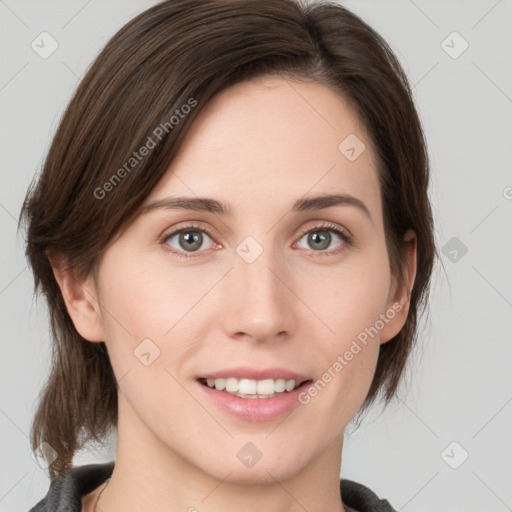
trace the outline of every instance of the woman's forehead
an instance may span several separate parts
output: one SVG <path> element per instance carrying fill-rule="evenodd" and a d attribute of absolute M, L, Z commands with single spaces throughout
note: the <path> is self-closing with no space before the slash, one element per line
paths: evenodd
<path fill-rule="evenodd" d="M 170 195 L 220 196 L 240 204 L 255 198 L 261 203 L 267 197 L 274 202 L 295 200 L 311 191 L 310 195 L 339 192 L 361 197 L 370 204 L 379 200 L 379 182 L 370 141 L 356 116 L 343 99 L 324 86 L 316 83 L 290 82 L 276 77 L 263 80 L 244 82 L 225 90 L 211 101 L 195 120 L 168 171 L 147 199 L 146 204 Z"/>

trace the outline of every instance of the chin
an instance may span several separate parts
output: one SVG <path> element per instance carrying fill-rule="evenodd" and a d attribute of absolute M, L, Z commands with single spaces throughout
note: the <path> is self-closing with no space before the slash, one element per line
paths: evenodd
<path fill-rule="evenodd" d="M 222 475 L 217 475 L 217 478 L 222 480 L 227 483 L 242 485 L 258 485 L 275 484 L 276 481 L 284 481 L 295 475 L 300 469 L 297 465 L 293 468 L 284 468 L 268 462 L 264 467 L 261 461 L 251 468 L 241 468 L 237 466 L 233 467 L 228 477 L 226 477 L 226 473 Z"/>
<path fill-rule="evenodd" d="M 292 477 L 303 469 L 304 462 L 303 458 L 298 456 L 284 460 L 283 456 L 291 455 L 288 450 L 284 449 L 277 453 L 262 453 L 261 458 L 243 461 L 244 457 L 244 452 L 240 456 L 242 461 L 235 457 L 219 454 L 217 460 L 225 461 L 221 464 L 213 462 L 205 466 L 205 460 L 203 459 L 199 467 L 206 473 L 212 477 L 227 483 L 245 485 L 249 484 L 256 485 L 273 484 L 277 481 L 284 481 Z"/>

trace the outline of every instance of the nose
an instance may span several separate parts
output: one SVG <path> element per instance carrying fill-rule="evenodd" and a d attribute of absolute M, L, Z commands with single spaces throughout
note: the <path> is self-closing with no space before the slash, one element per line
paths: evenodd
<path fill-rule="evenodd" d="M 293 293 L 293 278 L 287 269 L 285 259 L 276 257 L 274 250 L 266 247 L 262 252 L 254 240 L 240 246 L 234 255 L 233 268 L 222 282 L 222 323 L 224 331 L 230 338 L 247 339 L 262 342 L 282 340 L 291 335 L 296 327 L 297 314 L 300 303 Z"/>

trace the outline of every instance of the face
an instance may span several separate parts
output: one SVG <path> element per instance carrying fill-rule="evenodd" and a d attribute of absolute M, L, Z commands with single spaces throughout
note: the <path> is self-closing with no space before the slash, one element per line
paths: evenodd
<path fill-rule="evenodd" d="M 145 212 L 106 250 L 89 284 L 97 321 L 97 335 L 81 319 L 75 323 L 85 338 L 105 340 L 119 387 L 119 434 L 142 450 L 144 445 L 160 459 L 173 459 L 215 477 L 240 482 L 286 478 L 306 468 L 341 443 L 343 431 L 363 403 L 373 377 L 380 345 L 396 335 L 405 321 L 404 306 L 397 303 L 403 296 L 391 276 L 385 241 L 378 176 L 372 146 L 358 118 L 342 98 L 323 85 L 267 77 L 235 85 L 214 98 L 196 120 L 173 164 L 145 202 Z M 196 210 L 174 202 L 178 198 L 193 199 Z M 226 207 L 223 213 L 217 203 L 198 202 L 205 197 Z M 310 199 L 335 195 L 341 197 L 314 201 Z"/>

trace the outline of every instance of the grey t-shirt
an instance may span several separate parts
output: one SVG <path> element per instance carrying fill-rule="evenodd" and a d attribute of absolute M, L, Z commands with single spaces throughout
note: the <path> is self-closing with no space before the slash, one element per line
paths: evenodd
<path fill-rule="evenodd" d="M 28 512 L 82 512 L 82 498 L 98 487 L 110 477 L 114 468 L 115 461 L 102 464 L 90 464 L 68 468 L 51 481 L 47 495 Z M 396 512 L 387 500 L 378 498 L 376 494 L 368 488 L 361 484 L 347 479 L 340 479 L 340 490 L 344 505 L 360 512 Z"/>

